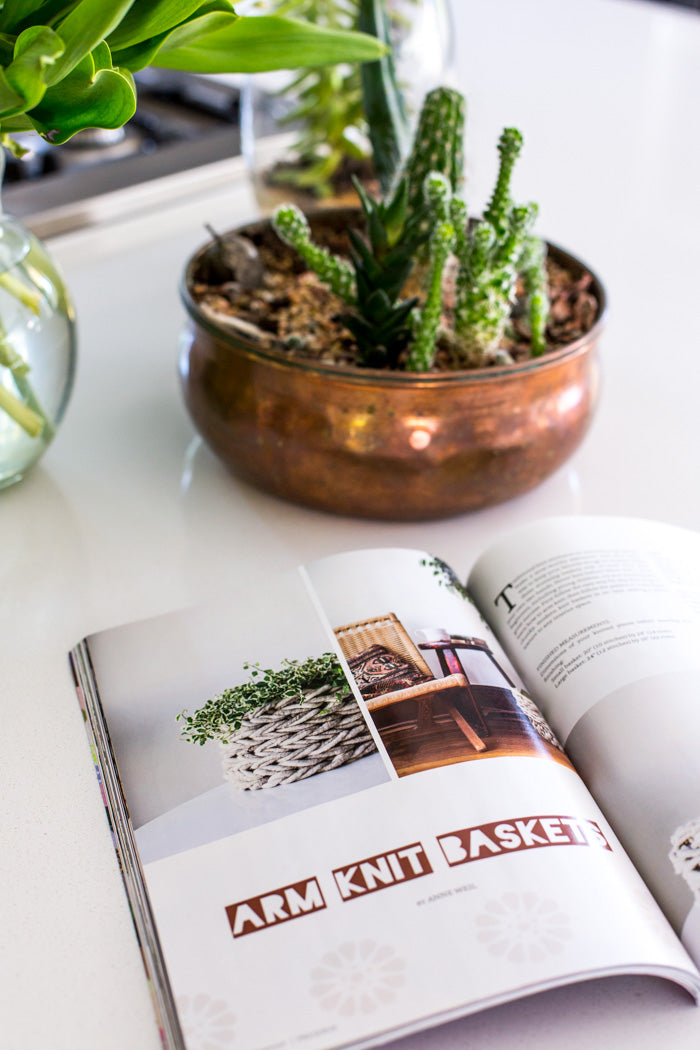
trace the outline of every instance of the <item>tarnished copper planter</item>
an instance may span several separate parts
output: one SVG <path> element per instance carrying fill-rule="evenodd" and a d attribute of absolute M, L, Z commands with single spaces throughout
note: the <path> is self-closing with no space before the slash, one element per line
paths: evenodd
<path fill-rule="evenodd" d="M 386 520 L 437 519 L 509 499 L 532 488 L 555 471 L 579 445 L 592 418 L 599 386 L 597 347 L 606 305 L 600 282 L 593 283 L 600 305 L 598 320 L 589 334 L 567 347 L 525 364 L 461 372 L 421 375 L 321 366 L 263 351 L 215 325 L 200 311 L 187 285 L 198 263 L 195 255 L 186 272 L 181 295 L 190 318 L 183 339 L 181 374 L 186 405 L 200 434 L 231 471 L 259 487 L 291 501 L 340 514 Z M 578 273 L 583 265 L 552 245 L 550 253 Z"/>

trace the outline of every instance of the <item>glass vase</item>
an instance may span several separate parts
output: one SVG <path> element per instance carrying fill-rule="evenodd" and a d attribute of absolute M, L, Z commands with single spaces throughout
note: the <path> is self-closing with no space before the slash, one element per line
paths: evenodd
<path fill-rule="evenodd" d="M 304 209 L 359 203 L 350 178 L 354 176 L 375 191 L 371 166 L 371 149 L 363 118 L 360 67 L 341 65 L 291 73 L 279 72 L 251 75 L 244 80 L 241 96 L 241 146 L 249 171 L 258 206 L 263 215 L 269 215 L 279 203 L 292 200 Z M 391 23 L 392 53 L 411 124 L 426 93 L 436 86 L 451 83 L 454 63 L 454 37 L 448 0 L 386 0 Z M 333 28 L 354 28 L 351 10 Z"/>
<path fill-rule="evenodd" d="M 43 454 L 55 435 L 68 403 L 74 376 L 76 349 L 74 310 L 63 280 L 43 243 L 20 223 L 0 212 L 0 489 L 19 481 Z"/>

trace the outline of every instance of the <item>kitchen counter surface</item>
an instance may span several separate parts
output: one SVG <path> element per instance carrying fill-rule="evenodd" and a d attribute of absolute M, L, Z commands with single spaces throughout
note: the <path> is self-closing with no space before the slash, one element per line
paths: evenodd
<path fill-rule="evenodd" d="M 54 445 L 26 481 L 0 494 L 0 611 L 3 664 L 0 794 L 2 809 L 0 981 L 0 1040 L 5 1050 L 155 1050 L 161 1044 L 67 664 L 66 651 L 88 632 L 186 606 L 221 590 L 260 582 L 306 559 L 356 546 L 407 545 L 434 550 L 464 575 L 477 553 L 501 531 L 548 514 L 609 513 L 657 518 L 692 528 L 700 527 L 697 456 L 700 445 L 700 313 L 697 308 L 700 222 L 700 139 L 696 133 L 700 80 L 700 14 L 639 0 L 474 0 L 455 6 L 459 83 L 468 97 L 467 195 L 473 212 L 484 204 L 495 174 L 497 140 L 503 125 L 519 126 L 526 140 L 514 183 L 518 199 L 540 201 L 539 233 L 587 260 L 605 281 L 612 310 L 602 348 L 605 386 L 593 429 L 571 462 L 534 492 L 508 504 L 438 524 L 379 524 L 332 517 L 285 505 L 231 478 L 196 437 L 182 403 L 175 364 L 183 316 L 176 291 L 186 255 L 206 239 L 205 222 L 220 230 L 255 215 L 255 203 L 239 163 L 219 169 L 215 178 L 194 177 L 186 192 L 157 194 L 121 218 L 112 206 L 101 210 L 96 224 L 50 241 L 75 298 L 79 322 L 79 368 L 71 405 Z M 511 1048 L 610 1050 L 623 1046 L 696 1048 L 700 1043 L 700 1012 L 679 988 L 650 978 L 619 977 L 565 988 L 494 1009 L 398 1043 L 405 1050 L 507 1050 Z"/>

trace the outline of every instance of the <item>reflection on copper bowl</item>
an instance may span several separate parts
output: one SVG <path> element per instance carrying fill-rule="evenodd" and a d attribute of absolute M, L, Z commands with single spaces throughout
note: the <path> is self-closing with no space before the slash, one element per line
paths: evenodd
<path fill-rule="evenodd" d="M 189 288 L 201 251 L 188 263 L 181 293 L 189 318 L 182 345 L 181 374 L 185 400 L 193 422 L 205 441 L 233 473 L 269 492 L 302 505 L 351 516 L 399 521 L 438 519 L 503 501 L 532 489 L 565 462 L 584 438 L 595 408 L 599 384 L 598 344 L 605 312 L 605 296 L 600 282 L 594 278 L 593 289 L 599 303 L 598 317 L 590 333 L 566 347 L 522 364 L 448 373 L 418 375 L 308 363 L 266 350 L 213 323 L 198 307 Z M 588 268 L 562 250 L 550 245 L 550 255 L 577 274 Z"/>

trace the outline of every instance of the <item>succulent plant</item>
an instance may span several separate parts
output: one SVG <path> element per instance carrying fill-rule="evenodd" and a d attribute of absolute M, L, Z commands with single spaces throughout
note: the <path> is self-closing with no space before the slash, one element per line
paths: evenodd
<path fill-rule="evenodd" d="M 532 356 L 544 353 L 547 304 L 544 244 L 531 233 L 538 209 L 534 204 L 514 205 L 511 196 L 512 171 L 523 144 L 519 130 L 506 127 L 499 140 L 500 161 L 496 185 L 481 219 L 469 222 L 466 205 L 459 194 L 462 178 L 465 99 L 456 91 L 441 87 L 426 95 L 413 143 L 394 190 L 376 201 L 358 186 L 365 220 L 365 233 L 350 230 L 350 262 L 312 244 L 307 226 L 301 237 L 298 219 L 293 225 L 289 220 L 289 205 L 277 210 L 272 223 L 283 238 L 299 250 L 309 266 L 330 284 L 352 307 L 341 318 L 357 342 L 359 363 L 365 366 L 399 368 L 420 372 L 432 368 L 442 331 L 447 285 L 445 274 L 452 258 L 452 328 L 446 341 L 456 367 L 477 367 L 511 360 L 501 347 L 520 282 L 529 305 Z M 401 298 L 407 279 L 416 265 L 422 275 L 423 305 L 418 307 L 418 297 Z"/>
<path fill-rule="evenodd" d="M 367 234 L 366 239 L 351 228 L 348 232 L 350 243 L 350 263 L 313 242 L 307 220 L 294 204 L 280 205 L 272 221 L 279 236 L 296 250 L 305 262 L 352 310 L 342 314 L 343 322 L 356 339 L 360 361 L 367 367 L 398 367 L 400 356 L 412 337 L 410 316 L 417 302 L 417 297 L 401 300 L 401 293 L 413 266 L 416 252 L 427 236 L 420 222 L 426 209 L 410 214 L 407 208 L 408 183 L 404 178 L 388 200 L 374 200 L 357 181 L 356 187 L 364 212 Z"/>

